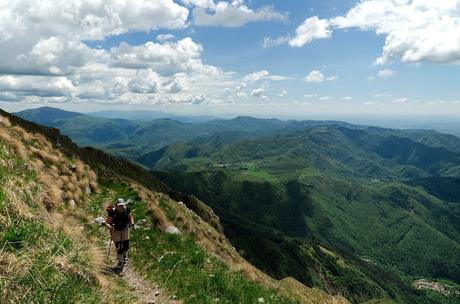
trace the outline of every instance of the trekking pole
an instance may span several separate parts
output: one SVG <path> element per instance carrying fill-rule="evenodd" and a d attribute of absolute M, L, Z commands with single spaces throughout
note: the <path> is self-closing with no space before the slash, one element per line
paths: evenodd
<path fill-rule="evenodd" d="M 110 254 L 112 241 L 112 237 L 110 240 L 107 256 L 107 262 L 110 262 Z"/>

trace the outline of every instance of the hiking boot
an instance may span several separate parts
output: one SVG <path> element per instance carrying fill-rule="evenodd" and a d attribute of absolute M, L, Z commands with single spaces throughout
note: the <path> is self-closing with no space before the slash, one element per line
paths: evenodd
<path fill-rule="evenodd" d="M 124 262 L 118 262 L 117 267 L 117 269 L 122 270 L 124 266 Z"/>

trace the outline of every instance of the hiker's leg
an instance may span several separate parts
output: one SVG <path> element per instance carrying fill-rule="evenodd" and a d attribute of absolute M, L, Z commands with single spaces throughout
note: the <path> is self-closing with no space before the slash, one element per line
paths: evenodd
<path fill-rule="evenodd" d="M 127 241 L 123 241 L 122 244 L 123 249 L 126 253 L 129 249 L 129 240 L 125 240 Z"/>
<path fill-rule="evenodd" d="M 129 229 L 128 227 L 122 231 L 121 236 L 122 242 L 124 263 L 125 262 L 127 261 L 127 253 L 129 249 Z"/>
<path fill-rule="evenodd" d="M 112 239 L 115 245 L 115 247 L 117 250 L 117 256 L 118 264 L 119 262 L 124 260 L 123 255 L 123 248 L 122 235 L 121 231 L 115 230 L 113 230 L 112 233 Z"/>
<path fill-rule="evenodd" d="M 124 261 L 123 248 L 123 242 L 121 241 L 117 242 L 115 242 L 116 247 L 117 251 L 117 259 L 118 263 L 122 263 Z"/>
<path fill-rule="evenodd" d="M 114 241 L 117 251 L 117 260 L 119 265 L 124 263 L 123 247 L 122 232 L 123 231 L 114 230 L 112 233 L 112 237 Z"/>
<path fill-rule="evenodd" d="M 129 249 L 129 240 L 124 241 L 121 243 L 123 243 L 122 247 L 123 245 L 123 254 L 124 260 L 126 263 L 127 259 L 127 253 Z"/>

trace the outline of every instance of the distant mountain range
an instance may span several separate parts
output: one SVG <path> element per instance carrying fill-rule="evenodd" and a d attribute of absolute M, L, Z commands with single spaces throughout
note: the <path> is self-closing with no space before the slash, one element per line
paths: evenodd
<path fill-rule="evenodd" d="M 193 194 L 213 208 L 222 221 L 226 234 L 241 253 L 255 265 L 275 278 L 294 277 L 307 285 L 338 291 L 356 303 L 378 298 L 389 298 L 401 303 L 454 303 L 458 299 L 439 298 L 436 294 L 421 295 L 411 289 L 411 281 L 421 278 L 447 281 L 454 285 L 460 282 L 460 138 L 430 130 L 400 130 L 356 125 L 335 121 L 287 121 L 241 117 L 189 123 L 166 118 L 144 121 L 104 118 L 46 108 L 17 113 L 23 118 L 57 128 L 81 145 L 91 145 L 136 162 L 153 171 L 155 175 L 174 188 Z M 319 245 L 321 253 L 311 249 L 312 242 Z"/>
<path fill-rule="evenodd" d="M 343 124 L 345 123 L 333 122 L 307 121 L 303 122 L 293 121 L 284 121 L 273 119 L 258 119 L 250 117 L 238 117 L 230 120 L 216 119 L 190 123 L 185 121 L 193 121 L 197 117 L 188 117 L 162 118 L 146 121 L 99 117 L 103 116 L 120 117 L 125 116 L 129 117 L 130 113 L 137 117 L 137 112 L 129 112 L 125 115 L 120 112 L 114 111 L 91 115 L 65 111 L 48 107 L 44 107 L 15 113 L 22 118 L 48 126 L 58 128 L 81 146 L 91 145 L 103 148 L 117 155 L 129 158 L 139 157 L 146 153 L 163 147 L 169 144 L 181 141 L 185 142 L 201 137 L 211 136 L 219 133 L 231 138 L 238 138 L 243 135 L 252 136 L 260 136 L 274 130 L 301 128 L 305 126 L 324 125 L 334 123 Z"/>
<path fill-rule="evenodd" d="M 125 111 L 113 110 L 111 111 L 103 111 L 88 113 L 88 115 L 105 118 L 114 119 L 124 119 L 145 122 L 151 121 L 157 119 L 172 119 L 177 121 L 186 122 L 204 122 L 213 120 L 218 119 L 213 116 L 197 115 L 191 115 L 187 116 L 181 115 L 177 115 L 159 111 Z"/>

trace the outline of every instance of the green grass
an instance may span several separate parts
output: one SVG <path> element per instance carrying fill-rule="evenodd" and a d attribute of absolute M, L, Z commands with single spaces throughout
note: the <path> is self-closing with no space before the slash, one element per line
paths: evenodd
<path fill-rule="evenodd" d="M 257 303 L 259 298 L 264 298 L 266 303 L 296 303 L 279 295 L 274 291 L 266 289 L 254 283 L 249 282 L 242 274 L 232 271 L 221 261 L 205 253 L 190 237 L 164 234 L 154 229 L 146 231 L 135 231 L 132 240 L 134 244 L 131 256 L 133 263 L 138 271 L 148 276 L 150 280 L 159 282 L 169 290 L 187 303 L 194 304 L 215 303 L 217 298 L 220 303 Z"/>
<path fill-rule="evenodd" d="M 242 180 L 254 181 L 275 183 L 279 180 L 276 177 L 264 171 L 255 169 L 249 169 L 244 171 L 240 171 L 240 174 L 236 176 Z"/>
<path fill-rule="evenodd" d="M 85 248 L 75 243 L 60 231 L 52 230 L 38 220 L 32 222 L 10 213 L 9 220 L 1 225 L 0 234 L 0 275 L 0 297 L 4 303 L 51 303 L 55 304 L 66 303 L 101 303 L 102 295 L 99 287 L 96 283 L 93 270 L 85 253 Z M 3 197 L 1 198 L 1 206 L 8 207 Z M 64 267 L 60 267 L 59 261 L 64 261 Z"/>
<path fill-rule="evenodd" d="M 159 204 L 160 208 L 164 211 L 168 219 L 172 221 L 173 220 L 176 218 L 176 211 L 172 208 L 166 203 L 164 198 L 161 198 L 159 202 Z"/>
<path fill-rule="evenodd" d="M 12 271 L 15 265 L 2 265 L 3 269 L 0 284 L 4 292 L 2 296 L 12 303 L 83 303 L 87 304 L 94 303 L 101 303 L 102 295 L 91 268 L 88 257 L 84 255 L 85 249 L 73 242 L 67 237 L 58 231 L 53 231 L 39 222 L 31 223 L 19 219 L 6 226 L 0 234 L 0 241 L 3 251 L 0 255 L 8 254 L 10 260 L 19 261 L 18 267 L 22 268 L 20 272 Z M 61 268 L 58 262 L 62 260 L 66 264 Z"/>

